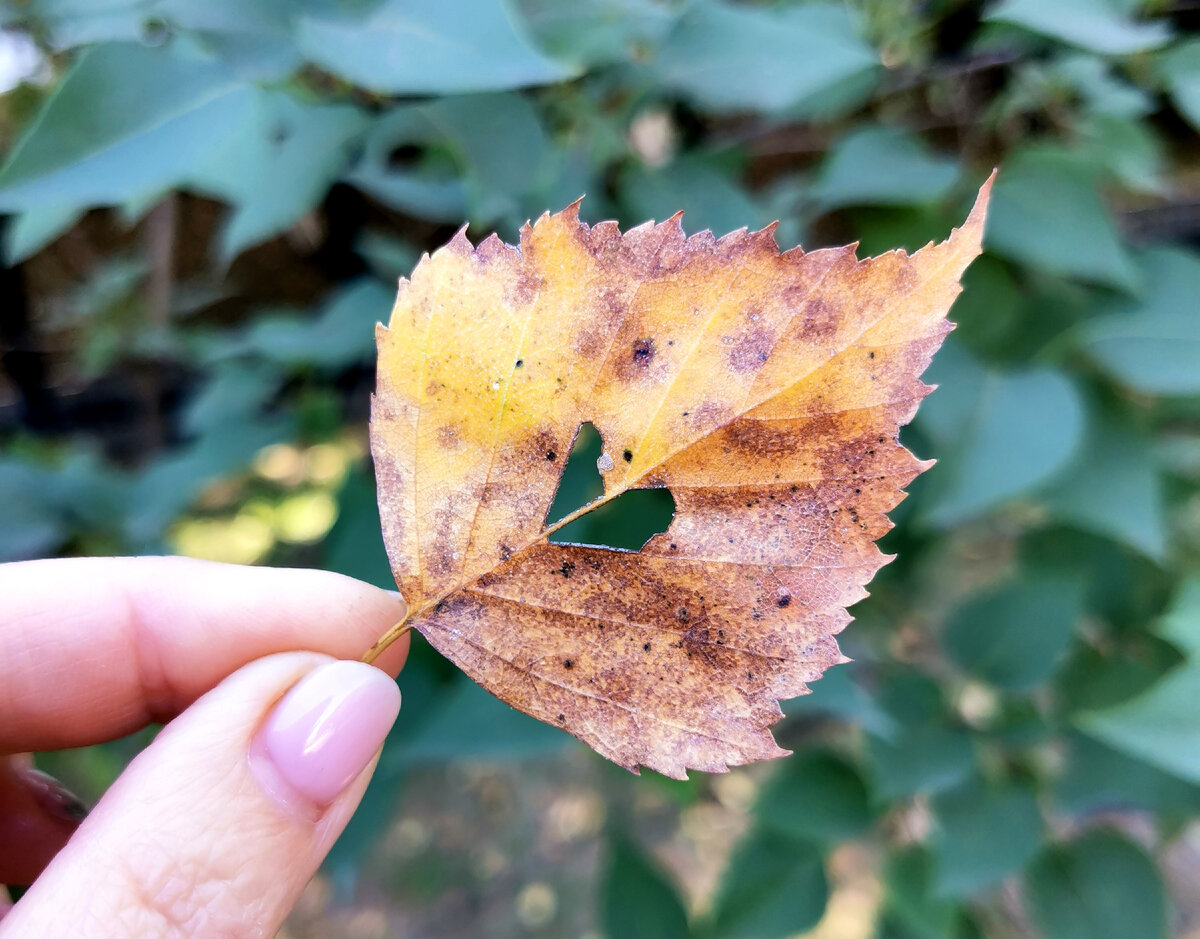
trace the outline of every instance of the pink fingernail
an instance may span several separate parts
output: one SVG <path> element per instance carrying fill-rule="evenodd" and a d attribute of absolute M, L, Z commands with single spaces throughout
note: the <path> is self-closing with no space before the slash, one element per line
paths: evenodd
<path fill-rule="evenodd" d="M 304 678 L 285 695 L 265 722 L 256 748 L 292 788 L 321 806 L 332 802 L 366 767 L 381 746 L 398 715 L 402 698 L 395 682 L 379 669 L 357 661 L 339 661 L 322 666 Z"/>
<path fill-rule="evenodd" d="M 87 807 L 58 781 L 50 776 L 37 770 L 27 770 L 19 773 L 33 797 L 40 807 L 49 814 L 59 819 L 76 825 L 82 822 L 88 813 Z"/>

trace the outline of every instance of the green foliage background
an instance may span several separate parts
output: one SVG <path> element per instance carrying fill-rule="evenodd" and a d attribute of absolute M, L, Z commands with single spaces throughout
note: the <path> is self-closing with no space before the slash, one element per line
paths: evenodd
<path fill-rule="evenodd" d="M 895 553 L 842 639 L 852 659 L 790 705 L 778 735 L 797 755 L 748 774 L 755 797 L 718 889 L 685 901 L 679 876 L 619 806 L 652 789 L 691 807 L 714 799 L 712 779 L 681 786 L 595 770 L 611 801 L 592 923 L 606 936 L 788 937 L 815 927 L 827 909 L 833 857 L 858 844 L 882 886 L 871 927 L 878 938 L 1020 936 L 1150 939 L 1200 929 L 1196 899 L 1163 883 L 1189 849 L 1183 881 L 1200 879 L 1200 442 L 1200 42 L 1196 7 L 1166 0 L 870 0 L 760 3 L 711 0 L 0 0 L 0 27 L 44 54 L 37 78 L 0 96 L 0 212 L 5 213 L 0 405 L 0 558 L 173 550 L 233 560 L 324 566 L 390 587 L 363 443 L 375 321 L 386 317 L 395 279 L 467 219 L 472 239 L 496 229 L 511 241 L 522 221 L 586 195 L 583 218 L 634 224 L 684 209 L 688 231 L 780 223 L 781 245 L 859 242 L 868 253 L 944 238 L 991 167 L 1001 165 L 985 247 L 951 316 L 960 324 L 926 377 L 940 386 L 904 436 L 917 455 L 939 459 L 898 510 L 884 549 Z M 578 744 L 505 708 L 419 648 L 401 680 L 407 704 L 361 814 L 329 861 L 331 880 L 349 900 L 411 774 L 450 762 L 518 762 L 529 774 Z M 140 740 L 45 759 L 94 795 L 114 775 Z M 576 537 L 613 544 L 637 541 L 647 508 L 586 522 Z M 592 485 L 580 462 L 561 497 L 575 505 Z M 529 934 L 564 935 L 553 915 Z M 509 934 L 484 920 L 470 934 Z"/>

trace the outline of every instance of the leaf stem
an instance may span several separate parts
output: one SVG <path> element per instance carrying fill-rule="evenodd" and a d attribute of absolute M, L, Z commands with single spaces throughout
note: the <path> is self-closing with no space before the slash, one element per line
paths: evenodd
<path fill-rule="evenodd" d="M 363 654 L 361 661 L 369 664 L 373 662 L 393 643 L 398 640 L 414 628 L 410 621 L 411 611 L 404 618 L 395 624 Z"/>

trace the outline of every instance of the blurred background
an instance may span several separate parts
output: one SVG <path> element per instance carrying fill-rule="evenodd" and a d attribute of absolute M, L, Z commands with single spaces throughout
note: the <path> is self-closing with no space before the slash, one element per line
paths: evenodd
<path fill-rule="evenodd" d="M 500 705 L 418 641 L 401 681 L 407 704 L 362 809 L 288 925 L 288 937 L 712 937 L 1149 939 L 1200 936 L 1200 97 L 1200 5 L 1192 0 L 852 0 L 848 3 L 612 0 L 0 0 L 0 225 L 0 559 L 162 551 L 243 563 L 326 567 L 390 587 L 366 443 L 376 321 L 387 317 L 397 278 L 468 220 L 473 241 L 585 196 L 583 218 L 635 224 L 682 210 L 687 231 L 779 224 L 781 246 L 860 243 L 863 254 L 945 238 L 994 164 L 1001 166 L 985 246 L 951 315 L 959 324 L 926 377 L 939 385 L 904 439 L 938 466 L 915 483 L 882 547 L 900 556 L 877 577 L 842 641 L 854 663 L 836 668 L 787 709 L 777 735 L 794 757 L 682 783 L 623 773 L 563 734 Z M 88 799 L 96 799 L 148 736 L 40 759 Z M 653 498 L 631 513 L 586 518 L 573 538 L 633 547 L 671 512 Z M 582 437 L 559 496 L 560 515 L 596 493 L 594 438 Z"/>

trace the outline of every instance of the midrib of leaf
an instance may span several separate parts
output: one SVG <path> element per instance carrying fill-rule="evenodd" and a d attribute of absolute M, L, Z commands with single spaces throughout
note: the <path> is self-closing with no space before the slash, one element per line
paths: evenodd
<path fill-rule="evenodd" d="M 538 535 L 516 548 L 507 560 L 468 579 L 464 578 L 438 596 L 428 599 L 416 610 L 412 610 L 373 646 L 367 655 L 371 660 L 439 604 L 475 582 L 482 576 L 517 560 L 527 549 L 544 542 L 553 534 L 572 522 L 629 491 L 650 472 L 665 464 L 681 452 L 716 433 L 754 409 L 805 382 L 817 371 L 851 348 L 867 333 L 894 313 L 897 303 L 885 304 L 878 315 L 828 357 L 791 383 L 764 394 L 756 402 L 747 397 L 740 412 L 723 423 L 715 426 L 706 433 L 688 440 L 671 451 L 653 466 L 649 466 L 639 474 L 545 528 Z M 958 256 L 959 251 L 947 250 L 945 258 L 920 279 L 914 293 L 944 274 Z M 954 237 L 960 236 L 970 220 L 970 216 L 961 226 L 953 231 L 947 240 L 927 247 L 951 249 Z M 645 283 L 643 281 L 630 299 L 629 309 Z M 857 259 L 857 265 L 870 263 L 880 258 Z M 924 248 L 909 257 L 914 259 L 923 253 Z M 828 269 L 817 282 L 822 283 L 829 273 Z M 420 546 L 418 530 L 417 551 L 419 564 Z"/>

